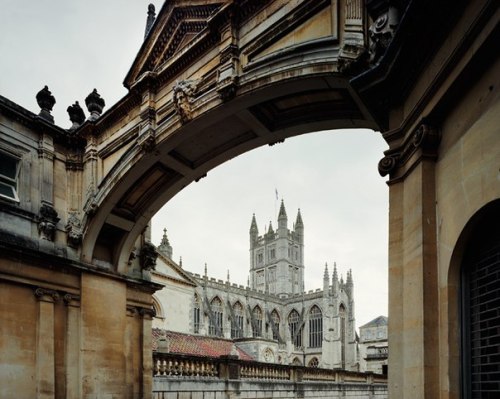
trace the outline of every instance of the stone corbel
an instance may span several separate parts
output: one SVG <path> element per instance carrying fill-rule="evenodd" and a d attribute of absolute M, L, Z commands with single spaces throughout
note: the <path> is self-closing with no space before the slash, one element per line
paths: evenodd
<path fill-rule="evenodd" d="M 68 220 L 65 228 L 67 235 L 67 242 L 71 247 L 76 248 L 80 245 L 83 235 L 82 227 L 81 222 L 77 215 L 77 212 L 69 212 Z"/>
<path fill-rule="evenodd" d="M 173 88 L 173 101 L 175 109 L 180 118 L 181 123 L 185 124 L 193 119 L 192 108 L 192 104 L 194 101 L 197 90 L 198 81 L 190 80 L 183 80 L 176 83 Z"/>
<path fill-rule="evenodd" d="M 55 209 L 50 205 L 45 203 L 40 207 L 39 216 L 38 229 L 42 239 L 53 241 L 56 229 L 56 226 L 59 220 L 58 215 Z"/>

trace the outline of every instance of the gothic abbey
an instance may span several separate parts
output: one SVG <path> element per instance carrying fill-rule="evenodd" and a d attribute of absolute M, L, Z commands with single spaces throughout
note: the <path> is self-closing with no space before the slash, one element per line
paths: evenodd
<path fill-rule="evenodd" d="M 206 266 L 204 276 L 188 273 L 172 261 L 172 249 L 165 234 L 158 250 L 160 254 L 153 276 L 154 281 L 165 284 L 165 288 L 155 294 L 155 308 L 159 317 L 154 320 L 153 326 L 181 332 L 232 339 L 237 347 L 259 361 L 327 368 L 339 368 L 356 371 L 363 368 L 355 330 L 353 280 L 351 271 L 347 272 L 346 282 L 339 276 L 335 265 L 331 277 L 326 264 L 322 289 L 305 293 L 304 288 L 304 223 L 299 209 L 292 229 L 288 229 L 288 219 L 285 206 L 282 200 L 278 217 L 278 228 L 274 230 L 271 223 L 264 235 L 259 235 L 256 219 L 253 214 L 250 229 L 250 275 L 247 287 L 231 283 L 228 277 L 226 282 L 208 277 Z M 173 302 L 176 309 L 168 305 Z"/>

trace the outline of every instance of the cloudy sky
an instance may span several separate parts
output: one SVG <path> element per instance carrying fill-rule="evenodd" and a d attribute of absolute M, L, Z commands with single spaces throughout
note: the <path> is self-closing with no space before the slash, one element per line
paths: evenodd
<path fill-rule="evenodd" d="M 357 326 L 361 325 L 382 314 L 387 315 L 387 248 L 388 190 L 384 180 L 377 174 L 377 164 L 387 147 L 378 133 L 364 130 L 340 130 L 312 133 L 290 139 L 279 145 L 262 147 L 234 159 L 209 172 L 207 177 L 187 187 L 167 204 L 153 219 L 153 243 L 159 244 L 165 226 L 177 260 L 182 256 L 184 268 L 199 274 L 207 262 L 210 277 L 225 279 L 229 269 L 231 282 L 246 284 L 249 266 L 249 230 L 251 218 L 255 212 L 260 234 L 271 220 L 276 228 L 276 214 L 282 197 L 285 202 L 290 228 L 300 207 L 305 227 L 305 271 L 306 290 L 321 288 L 325 261 L 331 274 L 334 261 L 343 275 L 351 268 L 354 276 Z M 77 99 L 83 106 L 85 98 L 95 87 L 105 100 L 107 109 L 126 93 L 122 82 L 143 40 L 148 0 L 42 0 L 34 1 L 0 0 L 0 94 L 35 113 L 40 112 L 34 96 L 46 84 L 57 100 L 53 112 L 57 125 L 67 129 L 71 124 L 65 109 Z M 160 9 L 162 0 L 153 3 Z"/>

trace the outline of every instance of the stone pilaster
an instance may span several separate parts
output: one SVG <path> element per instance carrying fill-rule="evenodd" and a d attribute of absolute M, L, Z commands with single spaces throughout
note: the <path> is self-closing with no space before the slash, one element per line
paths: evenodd
<path fill-rule="evenodd" d="M 153 309 L 141 308 L 139 313 L 142 315 L 142 376 L 142 399 L 152 399 L 152 391 L 153 387 L 152 372 L 153 368 L 152 357 L 152 336 L 151 332 L 152 328 L 152 319 L 154 315 Z"/>
<path fill-rule="evenodd" d="M 66 329 L 65 357 L 66 371 L 65 375 L 66 381 L 66 392 L 65 397 L 68 399 L 77 399 L 81 398 L 81 379 L 80 375 L 81 365 L 80 351 L 81 345 L 81 335 L 80 330 L 81 326 L 80 319 L 80 297 L 66 293 L 63 298 L 66 305 L 67 312 Z"/>
<path fill-rule="evenodd" d="M 58 292 L 42 288 L 37 288 L 34 293 L 35 296 L 38 300 L 37 339 L 36 344 L 36 395 L 37 399 L 51 399 L 55 398 L 55 368 L 54 345 L 54 304 L 59 298 Z"/>

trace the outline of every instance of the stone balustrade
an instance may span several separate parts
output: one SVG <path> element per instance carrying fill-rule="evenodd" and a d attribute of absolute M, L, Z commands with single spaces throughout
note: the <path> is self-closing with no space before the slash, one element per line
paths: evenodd
<path fill-rule="evenodd" d="M 200 398 L 211 399 L 263 397 L 264 391 L 270 396 L 279 392 L 279 397 L 340 398 L 348 392 L 355 399 L 371 398 L 387 398 L 387 376 L 376 374 L 347 371 L 339 369 L 335 370 L 289 365 L 274 364 L 240 360 L 234 356 L 227 356 L 213 358 L 157 352 L 153 352 L 153 398 Z"/>

